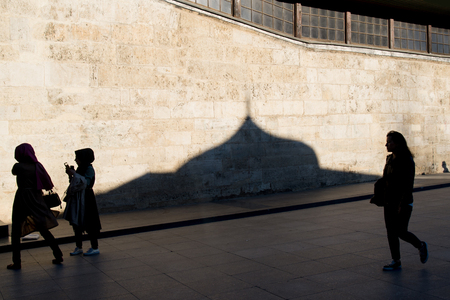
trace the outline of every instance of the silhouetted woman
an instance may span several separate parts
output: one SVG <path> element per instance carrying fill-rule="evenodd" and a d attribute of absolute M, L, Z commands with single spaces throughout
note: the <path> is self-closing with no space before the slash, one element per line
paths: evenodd
<path fill-rule="evenodd" d="M 44 202 L 42 194 L 42 189 L 50 190 L 54 187 L 50 177 L 41 163 L 37 160 L 34 150 L 30 144 L 23 143 L 15 148 L 15 158 L 18 162 L 12 167 L 12 174 L 17 176 L 17 184 L 18 188 L 15 195 L 12 214 L 12 225 L 11 240 L 13 253 L 12 257 L 13 263 L 7 266 L 8 269 L 21 269 L 21 258 L 20 251 L 21 249 L 20 238 L 36 230 L 38 230 L 42 236 L 47 242 L 53 251 L 54 258 L 52 262 L 57 265 L 63 262 L 63 255 L 54 237 L 48 230 L 58 225 L 56 218 Z"/>
<path fill-rule="evenodd" d="M 87 232 L 91 243 L 91 247 L 88 251 L 84 253 L 85 256 L 96 255 L 100 253 L 98 247 L 98 237 L 101 229 L 101 225 L 95 196 L 93 191 L 93 187 L 95 183 L 95 172 L 92 163 L 95 159 L 93 149 L 86 148 L 75 151 L 75 158 L 78 168 L 75 170 L 66 165 L 66 172 L 69 176 L 71 182 L 67 192 L 69 198 L 64 216 L 70 223 L 73 227 L 76 241 L 76 249 L 69 255 L 78 255 L 83 253 L 82 245 L 83 233 L 85 230 Z M 82 186 L 82 190 L 78 189 L 77 186 Z"/>
<path fill-rule="evenodd" d="M 383 267 L 385 271 L 400 269 L 401 265 L 400 247 L 399 238 L 411 244 L 416 248 L 419 249 L 420 259 L 422 263 L 426 263 L 428 256 L 427 243 L 421 241 L 412 233 L 408 231 L 408 225 L 411 215 L 413 207 L 413 188 L 415 173 L 415 165 L 412 154 L 409 149 L 406 141 L 401 133 L 394 131 L 390 131 L 387 135 L 387 140 L 386 145 L 387 151 L 393 153 L 387 156 L 386 163 L 383 173 L 383 177 L 386 183 L 385 190 L 385 196 L 384 215 L 387 232 L 388 241 L 392 259 L 391 263 Z"/>

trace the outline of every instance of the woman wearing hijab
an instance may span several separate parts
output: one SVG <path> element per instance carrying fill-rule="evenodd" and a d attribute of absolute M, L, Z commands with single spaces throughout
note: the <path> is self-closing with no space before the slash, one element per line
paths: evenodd
<path fill-rule="evenodd" d="M 415 165 L 412 154 L 409 149 L 406 141 L 401 133 L 394 131 L 390 131 L 387 135 L 387 141 L 386 145 L 387 151 L 393 153 L 387 156 L 386 163 L 383 173 L 383 177 L 385 181 L 385 197 L 384 214 L 389 246 L 392 258 L 392 262 L 382 268 L 387 271 L 401 269 L 400 250 L 399 238 L 411 244 L 419 250 L 420 259 L 423 264 L 428 260 L 428 254 L 427 243 L 419 240 L 414 234 L 408 231 L 408 225 L 411 215 L 413 207 L 413 188 L 415 172 Z"/>
<path fill-rule="evenodd" d="M 69 198 L 64 216 L 70 223 L 73 227 L 76 241 L 76 248 L 70 255 L 76 255 L 83 254 L 82 241 L 83 232 L 87 231 L 91 244 L 91 248 L 83 255 L 88 256 L 100 254 L 98 247 L 98 237 L 101 229 L 101 225 L 95 196 L 93 191 L 93 187 L 95 182 L 95 172 L 92 163 L 95 159 L 93 149 L 87 148 L 75 151 L 75 161 L 79 167 L 75 170 L 66 165 L 66 172 L 69 176 L 71 183 L 69 186 L 67 194 Z M 76 187 L 81 187 L 81 189 Z"/>
<path fill-rule="evenodd" d="M 15 195 L 12 214 L 12 223 L 11 242 L 13 250 L 12 263 L 6 268 L 16 270 L 21 269 L 21 258 L 20 251 L 21 249 L 20 238 L 36 230 L 38 230 L 51 248 L 55 258 L 52 262 L 57 265 L 63 262 L 63 255 L 54 237 L 48 230 L 58 225 L 56 218 L 45 203 L 42 194 L 42 189 L 50 190 L 54 187 L 50 177 L 41 163 L 37 159 L 33 147 L 29 144 L 24 143 L 16 147 L 15 152 L 15 158 L 18 162 L 12 167 L 12 174 L 17 176 L 17 184 L 18 188 Z"/>

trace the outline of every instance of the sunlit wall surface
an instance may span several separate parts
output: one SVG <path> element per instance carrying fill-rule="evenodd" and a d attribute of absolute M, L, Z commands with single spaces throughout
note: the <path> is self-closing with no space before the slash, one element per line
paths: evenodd
<path fill-rule="evenodd" d="M 9 220 L 16 184 L 12 173 L 14 147 L 25 141 L 33 145 L 39 159 L 48 170 L 61 196 L 68 184 L 63 163 L 74 164 L 74 150 L 87 147 L 95 149 L 96 188 L 101 212 L 164 206 L 305 189 L 330 185 L 371 180 L 381 174 L 385 158 L 385 134 L 392 129 L 404 133 L 415 155 L 418 174 L 442 172 L 442 163 L 449 160 L 450 146 L 449 91 L 450 77 L 448 57 L 422 51 L 422 30 L 415 28 L 411 38 L 408 25 L 398 27 L 399 31 L 406 29 L 406 44 L 419 42 L 420 49 L 393 49 L 383 45 L 384 21 L 359 17 L 353 22 L 358 23 L 357 44 L 348 44 L 348 20 L 353 18 L 345 12 L 345 42 L 330 39 L 339 36 L 341 15 L 310 9 L 310 15 L 319 17 L 318 26 L 326 40 L 290 36 L 289 30 L 293 25 L 296 36 L 303 31 L 298 26 L 299 14 L 288 6 L 264 1 L 262 11 L 271 22 L 257 24 L 243 18 L 243 1 L 239 9 L 232 2 L 172 2 L 156 0 L 128 1 L 94 1 L 46 2 L 21 0 L 7 2 L 0 10 L 0 220 Z M 447 32 L 438 30 L 431 35 L 435 50 L 445 52 Z M 374 41 L 374 46 L 361 46 L 363 41 Z M 252 14 L 260 11 L 252 4 Z"/>

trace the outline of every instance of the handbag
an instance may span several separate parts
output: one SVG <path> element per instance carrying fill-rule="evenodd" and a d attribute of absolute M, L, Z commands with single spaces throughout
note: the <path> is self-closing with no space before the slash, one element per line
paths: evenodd
<path fill-rule="evenodd" d="M 48 194 L 43 196 L 44 201 L 49 209 L 57 206 L 61 206 L 61 201 L 59 195 L 55 192 L 52 191 L 54 190 L 50 190 Z"/>
<path fill-rule="evenodd" d="M 36 224 L 34 220 L 31 216 L 27 216 L 26 220 L 22 223 L 21 230 L 21 237 L 23 237 L 37 230 L 36 228 Z"/>
<path fill-rule="evenodd" d="M 374 196 L 370 199 L 370 203 L 374 204 L 380 207 L 382 207 L 386 204 L 385 195 L 386 191 L 385 193 L 386 182 L 384 178 L 381 178 L 375 182 L 374 187 Z"/>

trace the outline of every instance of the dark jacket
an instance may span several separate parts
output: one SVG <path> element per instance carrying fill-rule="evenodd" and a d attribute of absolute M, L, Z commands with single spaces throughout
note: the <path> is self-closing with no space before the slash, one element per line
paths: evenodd
<path fill-rule="evenodd" d="M 84 223 L 81 229 L 88 231 L 97 231 L 101 230 L 101 224 L 99 216 L 97 204 L 95 195 L 93 191 L 93 187 L 95 183 L 95 171 L 91 164 L 86 167 L 77 169 L 77 172 L 85 178 L 87 183 L 87 186 L 85 190 L 85 212 Z"/>
<path fill-rule="evenodd" d="M 386 188 L 385 193 L 387 206 L 393 206 L 398 207 L 408 205 L 413 202 L 413 189 L 415 173 L 415 164 L 413 158 L 408 155 L 396 155 L 395 159 L 392 154 L 387 156 L 386 163 L 383 173 L 383 177 L 386 183 Z"/>
<path fill-rule="evenodd" d="M 38 190 L 36 187 L 36 163 L 16 163 L 13 167 L 12 174 L 17 176 L 17 184 L 18 188 L 15 195 L 12 214 L 12 222 L 18 224 L 20 223 L 22 228 L 21 236 L 24 236 L 36 230 L 46 229 L 50 229 L 57 226 L 58 223 L 55 217 L 44 201 L 42 195 L 42 190 Z"/>

